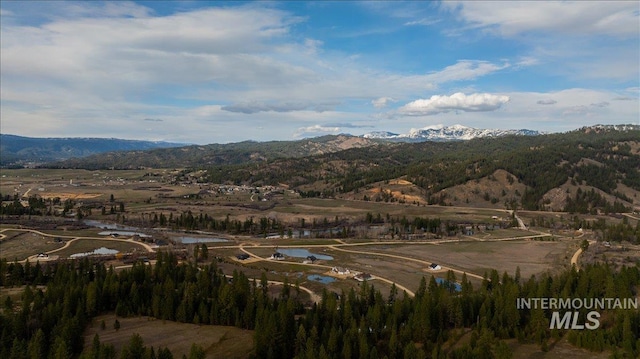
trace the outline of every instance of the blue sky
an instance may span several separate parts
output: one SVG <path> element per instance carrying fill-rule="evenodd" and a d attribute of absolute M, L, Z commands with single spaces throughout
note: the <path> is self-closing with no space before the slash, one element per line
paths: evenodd
<path fill-rule="evenodd" d="M 177 1 L 127 2 L 69 2 L 3 1 L 0 6 L 1 133 L 40 137 L 110 137 L 204 144 L 257 140 L 288 140 L 327 134 L 349 133 L 357 135 L 375 131 L 402 133 L 427 126 L 460 124 L 475 128 L 530 129 L 557 133 L 595 124 L 639 123 L 640 114 L 640 3 L 636 1 L 545 1 L 381 2 L 234 2 Z"/>

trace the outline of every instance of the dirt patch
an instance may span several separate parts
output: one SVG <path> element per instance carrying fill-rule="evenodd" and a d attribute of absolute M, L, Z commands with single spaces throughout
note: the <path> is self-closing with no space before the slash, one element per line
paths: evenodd
<path fill-rule="evenodd" d="M 389 182 L 390 184 L 405 185 L 413 185 L 413 183 L 409 181 L 401 179 L 397 179 Z"/>
<path fill-rule="evenodd" d="M 93 319 L 93 326 L 87 329 L 85 333 L 85 349 L 90 347 L 94 336 L 97 332 L 101 342 L 114 345 L 117 353 L 121 352 L 122 348 L 129 340 L 134 333 L 138 333 L 144 341 L 145 346 L 153 346 L 156 350 L 160 347 L 168 347 L 175 358 L 180 358 L 184 355 L 188 355 L 193 342 L 205 349 L 207 358 L 248 358 L 253 350 L 253 336 L 254 331 L 225 326 L 201 325 L 179 323 L 146 317 L 126 318 L 117 318 L 122 327 L 117 331 L 113 327 L 116 317 L 112 315 L 104 315 Z M 106 329 L 101 329 L 100 324 L 104 319 Z"/>
<path fill-rule="evenodd" d="M 40 196 L 45 199 L 52 199 L 57 197 L 62 201 L 69 199 L 76 200 L 97 198 L 103 195 L 99 193 L 79 193 L 57 192 L 52 192 L 50 193 L 41 193 Z"/>

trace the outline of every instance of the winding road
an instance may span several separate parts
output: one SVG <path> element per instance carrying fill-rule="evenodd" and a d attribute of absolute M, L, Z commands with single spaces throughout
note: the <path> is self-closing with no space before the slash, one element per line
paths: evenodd
<path fill-rule="evenodd" d="M 265 245 L 257 243 L 243 243 L 236 245 L 207 247 L 209 250 L 222 249 L 237 249 L 249 255 L 253 262 L 264 261 L 270 261 L 270 259 L 261 257 L 252 252 L 251 248 L 325 248 L 348 253 L 391 258 L 418 263 L 427 267 L 432 263 L 437 261 L 428 260 L 424 258 L 419 259 L 396 254 L 354 249 L 360 246 L 379 245 L 436 245 L 455 242 L 451 240 L 421 241 L 373 241 L 354 243 L 348 243 L 336 238 L 334 244 L 312 244 L 278 245 L 273 244 Z M 69 239 L 64 246 L 45 253 L 52 254 L 68 247 L 77 240 L 104 240 L 117 241 L 137 244 L 149 252 L 155 252 L 155 248 L 146 243 L 135 241 L 131 238 L 114 238 L 109 236 L 99 237 L 54 235 L 31 229 L 23 229 L 8 228 L 0 230 L 0 240 L 4 240 L 6 231 L 31 232 L 46 237 L 53 237 Z M 469 241 L 502 241 L 531 239 L 552 235 L 538 232 L 539 234 L 527 236 L 490 239 L 481 239 L 469 237 L 465 240 L 457 240 L 458 242 Z M 415 293 L 404 286 L 382 276 L 372 273 L 372 279 L 395 285 L 399 290 L 404 291 L 411 296 Z M 438 273 L 445 272 L 450 270 L 456 273 L 482 280 L 484 276 L 447 266 L 442 266 Z M 282 260 L 277 263 L 293 264 L 330 270 L 333 266 L 322 264 Z M 304 286 L 299 288 L 310 294 L 313 301 L 318 303 L 320 296 Z M 571 259 L 571 264 L 577 264 L 582 249 L 578 249 Z M 35 254 L 21 262 L 29 261 L 46 260 L 48 258 L 38 258 Z M 281 285 L 283 282 L 273 281 L 268 283 Z M 521 226 L 526 228 L 520 219 L 516 216 Z"/>
<path fill-rule="evenodd" d="M 133 240 L 133 238 L 115 238 L 108 236 L 99 237 L 81 236 L 54 235 L 31 229 L 8 228 L 0 230 L 0 240 L 4 240 L 7 236 L 3 232 L 9 231 L 30 233 L 34 233 L 44 237 L 55 238 L 62 238 L 69 239 L 62 247 L 54 249 L 50 251 L 44 252 L 48 255 L 53 254 L 66 248 L 76 241 L 81 240 L 104 240 L 131 243 L 141 246 L 148 252 L 155 252 L 155 248 L 146 243 Z M 24 263 L 27 261 L 42 261 L 53 260 L 50 258 L 38 258 L 38 255 L 33 255 L 19 262 Z"/>

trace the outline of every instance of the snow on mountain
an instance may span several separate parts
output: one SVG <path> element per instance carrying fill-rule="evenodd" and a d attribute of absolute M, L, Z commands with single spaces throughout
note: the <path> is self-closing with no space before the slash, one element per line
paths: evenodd
<path fill-rule="evenodd" d="M 400 135 L 398 134 L 386 131 L 376 131 L 365 134 L 361 136 L 365 138 L 376 139 L 383 139 L 392 138 Z"/>
<path fill-rule="evenodd" d="M 488 137 L 496 137 L 508 135 L 524 135 L 528 136 L 539 135 L 538 131 L 524 129 L 518 130 L 486 129 L 477 129 L 457 124 L 450 126 L 445 126 L 441 125 L 429 126 L 418 129 L 412 129 L 406 134 L 396 134 L 384 131 L 378 131 L 365 134 L 363 137 L 373 139 L 380 139 L 399 142 L 447 141 L 468 140 L 475 138 Z"/>

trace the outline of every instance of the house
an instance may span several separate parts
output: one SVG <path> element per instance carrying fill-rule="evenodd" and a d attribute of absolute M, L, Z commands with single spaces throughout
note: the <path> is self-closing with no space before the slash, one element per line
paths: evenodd
<path fill-rule="evenodd" d="M 246 253 L 243 253 L 239 254 L 235 257 L 239 260 L 244 260 L 249 259 L 250 255 Z"/>
<path fill-rule="evenodd" d="M 360 273 L 356 275 L 355 274 L 354 279 L 358 281 L 363 282 L 367 280 L 371 280 L 372 278 L 372 276 L 370 274 L 366 273 Z"/>
<path fill-rule="evenodd" d="M 332 271 L 332 273 L 340 275 L 346 275 L 350 274 L 350 270 L 346 268 L 340 267 L 333 267 L 331 271 Z"/>
<path fill-rule="evenodd" d="M 432 263 L 429 267 L 430 270 L 441 270 L 442 268 L 441 266 L 435 263 Z"/>
<path fill-rule="evenodd" d="M 276 252 L 271 255 L 270 259 L 275 260 L 284 260 L 285 258 L 285 257 L 282 253 Z"/>
<path fill-rule="evenodd" d="M 318 258 L 313 255 L 310 255 L 306 257 L 306 260 L 311 261 L 309 262 L 314 263 L 317 259 Z"/>
<path fill-rule="evenodd" d="M 49 256 L 48 254 L 44 253 L 39 253 L 37 256 L 37 258 L 48 258 Z"/>

